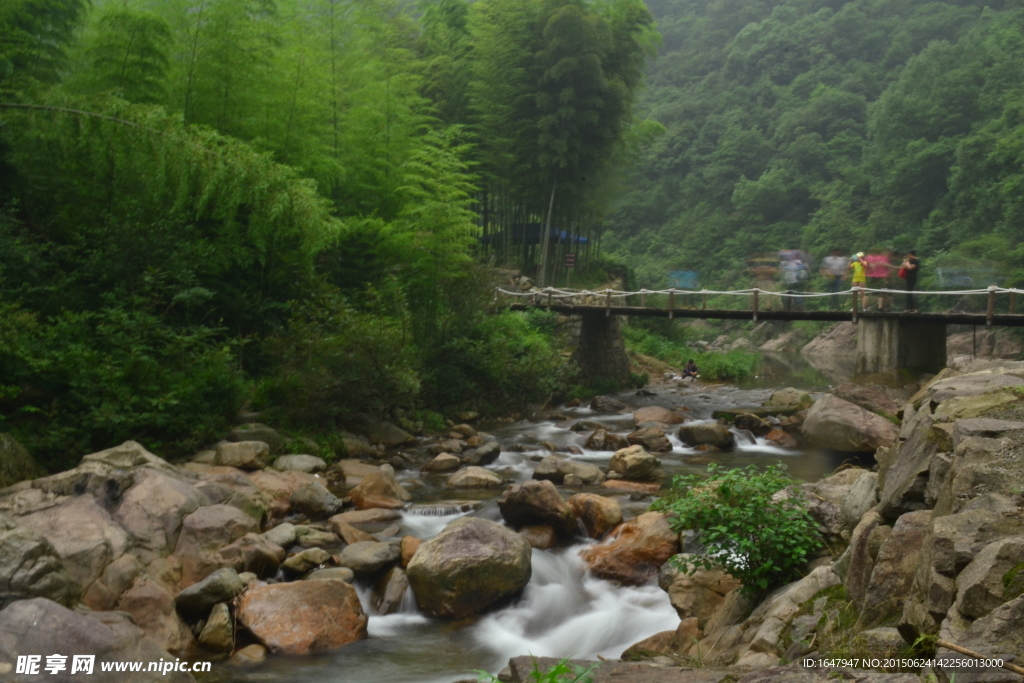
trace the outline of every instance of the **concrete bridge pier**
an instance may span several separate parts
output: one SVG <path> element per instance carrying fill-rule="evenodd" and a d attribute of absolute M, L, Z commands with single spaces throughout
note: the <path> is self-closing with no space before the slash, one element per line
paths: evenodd
<path fill-rule="evenodd" d="M 618 316 L 607 316 L 604 311 L 587 311 L 582 313 L 579 343 L 572 358 L 580 369 L 583 381 L 590 383 L 599 380 L 610 380 L 620 385 L 628 384 L 631 376 L 629 361 L 625 349 L 624 341 L 619 327 Z"/>
<path fill-rule="evenodd" d="M 875 318 L 861 317 L 858 322 L 857 347 L 857 374 L 882 373 L 897 369 L 915 369 L 936 372 L 946 366 L 946 326 L 944 322 L 914 320 L 901 318 Z"/>

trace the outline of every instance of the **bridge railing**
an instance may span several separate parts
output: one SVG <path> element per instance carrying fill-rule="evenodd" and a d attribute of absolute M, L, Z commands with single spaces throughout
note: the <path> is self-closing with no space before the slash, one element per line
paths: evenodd
<path fill-rule="evenodd" d="M 739 309 L 751 311 L 753 321 L 757 320 L 758 312 L 770 310 L 789 310 L 803 311 L 808 303 L 831 304 L 833 310 L 844 301 L 854 320 L 865 310 L 865 302 L 869 296 L 882 297 L 912 294 L 916 297 L 958 297 L 962 302 L 974 297 L 984 310 L 989 325 L 996 312 L 1016 315 L 1016 296 L 1024 293 L 1024 289 L 1008 288 L 993 285 L 983 289 L 935 291 L 876 288 L 853 288 L 836 292 L 774 291 L 757 287 L 738 290 L 696 290 L 674 289 L 627 291 L 609 289 L 599 290 L 566 289 L 551 287 L 519 291 L 495 287 L 495 298 L 504 297 L 537 307 L 567 306 L 604 307 L 609 314 L 613 307 L 630 307 L 667 309 L 670 320 L 675 310 L 737 310 L 725 304 L 731 298 L 743 303 Z"/>

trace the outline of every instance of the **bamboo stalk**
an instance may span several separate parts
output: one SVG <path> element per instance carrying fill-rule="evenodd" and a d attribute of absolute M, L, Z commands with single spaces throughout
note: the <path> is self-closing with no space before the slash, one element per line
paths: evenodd
<path fill-rule="evenodd" d="M 945 640 L 939 639 L 936 642 L 936 646 L 951 650 L 966 655 L 979 659 L 991 659 L 992 656 L 978 653 Z M 1008 662 L 1004 662 L 1001 667 L 1019 675 L 1024 676 L 1024 667 L 1017 666 Z"/>

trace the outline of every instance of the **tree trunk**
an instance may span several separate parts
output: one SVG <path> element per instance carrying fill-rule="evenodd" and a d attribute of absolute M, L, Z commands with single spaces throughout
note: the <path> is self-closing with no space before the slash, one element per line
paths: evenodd
<path fill-rule="evenodd" d="M 552 218 L 554 201 L 557 182 L 557 171 L 554 180 L 553 178 L 552 190 L 549 203 L 549 207 L 545 229 L 542 234 L 542 241 L 541 262 L 539 276 L 539 285 L 542 287 L 546 286 L 547 274 L 547 269 Z"/>

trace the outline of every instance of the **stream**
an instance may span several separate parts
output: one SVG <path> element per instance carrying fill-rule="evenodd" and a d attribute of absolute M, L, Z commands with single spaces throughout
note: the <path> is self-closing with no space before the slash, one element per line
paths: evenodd
<path fill-rule="evenodd" d="M 220 683 L 444 683 L 476 678 L 475 669 L 497 673 L 512 656 L 523 655 L 617 659 L 626 647 L 658 632 L 675 628 L 680 621 L 666 594 L 655 584 L 627 588 L 590 576 L 578 555 L 584 545 L 532 552 L 532 580 L 514 603 L 474 619 L 451 623 L 420 615 L 409 590 L 398 614 L 375 615 L 370 604 L 371 584 L 355 584 L 369 619 L 369 637 L 336 651 L 301 657 L 270 656 L 263 664 L 241 669 L 223 662 L 202 680 Z M 760 377 L 741 385 L 656 383 L 651 397 L 627 391 L 616 396 L 634 408 L 652 405 L 689 408 L 695 420 L 708 420 L 714 410 L 760 405 L 773 391 L 790 385 L 818 393 L 846 378 L 819 372 L 794 353 L 766 357 Z M 570 445 L 581 448 L 589 433 L 568 430 L 577 419 L 595 420 L 620 433 L 633 430 L 632 413 L 606 414 L 584 407 L 551 411 L 569 418 L 476 425 L 499 440 L 503 453 L 489 468 L 516 482 L 530 478 L 538 460 L 549 453 L 539 442 L 548 441 L 561 451 Z M 396 473 L 415 498 L 401 520 L 402 532 L 427 540 L 460 516 L 471 514 L 501 522 L 495 501 L 502 489 L 467 491 L 442 488 L 447 475 L 424 475 L 414 469 Z M 658 454 L 668 475 L 702 471 L 712 460 L 726 466 L 785 463 L 794 477 L 813 482 L 836 468 L 850 455 L 813 449 L 783 449 L 742 433 L 735 451 L 710 456 L 682 445 L 672 433 L 673 451 Z M 565 497 L 582 490 L 616 497 L 627 520 L 647 510 L 651 497 L 614 492 L 598 487 L 562 490 Z M 606 467 L 613 453 L 584 450 L 569 457 Z M 446 503 L 475 497 L 480 501 L 478 507 Z"/>

